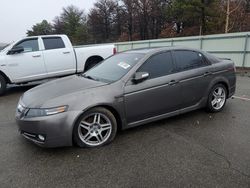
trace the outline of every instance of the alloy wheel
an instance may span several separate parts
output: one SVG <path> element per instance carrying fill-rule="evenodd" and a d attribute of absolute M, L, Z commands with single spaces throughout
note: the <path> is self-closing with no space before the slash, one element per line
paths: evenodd
<path fill-rule="evenodd" d="M 83 118 L 80 122 L 80 124 L 78 127 L 78 135 L 82 142 L 90 146 L 98 146 L 102 144 L 107 141 L 111 134 L 112 130 L 112 125 L 110 120 L 105 114 L 101 113 L 93 113 L 89 115 L 84 117 Z"/>
<path fill-rule="evenodd" d="M 226 100 L 226 93 L 224 88 L 222 87 L 218 87 L 214 89 L 212 96 L 211 104 L 214 109 L 217 110 L 221 109 L 224 105 Z"/>

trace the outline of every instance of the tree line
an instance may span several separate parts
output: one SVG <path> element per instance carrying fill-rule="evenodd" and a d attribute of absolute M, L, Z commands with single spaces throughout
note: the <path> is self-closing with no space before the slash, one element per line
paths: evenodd
<path fill-rule="evenodd" d="M 87 14 L 81 9 L 72 5 L 63 9 L 61 14 L 55 17 L 51 23 L 45 20 L 40 23 L 35 24 L 31 29 L 27 31 L 27 36 L 55 34 L 65 34 L 69 36 L 73 44 L 84 44 L 123 41 L 141 40 L 194 35 L 202 35 L 233 32 L 241 32 L 250 30 L 250 0 L 98 0 L 89 11 Z"/>

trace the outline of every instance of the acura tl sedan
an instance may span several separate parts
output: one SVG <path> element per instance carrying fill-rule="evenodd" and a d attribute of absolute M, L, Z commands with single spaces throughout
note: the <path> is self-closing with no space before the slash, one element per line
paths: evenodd
<path fill-rule="evenodd" d="M 228 59 L 219 59 L 208 53 L 192 49 L 176 47 L 165 47 L 161 48 L 140 49 L 125 52 L 112 56 L 90 70 L 82 74 L 67 77 L 52 81 L 36 87 L 28 91 L 21 97 L 16 110 L 16 120 L 21 134 L 27 139 L 41 146 L 50 147 L 70 146 L 75 144 L 81 147 L 96 147 L 104 145 L 111 142 L 115 137 L 118 129 L 125 129 L 169 117 L 177 115 L 201 108 L 205 108 L 211 112 L 220 112 L 226 104 L 226 100 L 234 94 L 236 85 L 236 80 L 234 63 Z"/>

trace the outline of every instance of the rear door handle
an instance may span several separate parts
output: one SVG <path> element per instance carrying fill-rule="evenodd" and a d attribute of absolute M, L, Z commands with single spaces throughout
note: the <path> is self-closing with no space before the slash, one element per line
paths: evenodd
<path fill-rule="evenodd" d="M 65 52 L 62 53 L 64 54 L 69 54 L 71 52 L 67 51 Z"/>
<path fill-rule="evenodd" d="M 179 82 L 180 81 L 172 80 L 169 82 L 169 85 L 172 85 L 170 86 L 178 84 Z"/>
<path fill-rule="evenodd" d="M 39 55 L 32 55 L 32 57 L 36 58 L 41 57 L 40 53 Z"/>
<path fill-rule="evenodd" d="M 212 74 L 211 72 L 206 72 L 202 75 L 205 77 L 208 76 Z"/>

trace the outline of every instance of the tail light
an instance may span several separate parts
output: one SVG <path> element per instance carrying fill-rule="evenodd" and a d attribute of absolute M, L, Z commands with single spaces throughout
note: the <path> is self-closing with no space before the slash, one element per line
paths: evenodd
<path fill-rule="evenodd" d="M 231 71 L 236 72 L 236 67 L 234 63 L 232 66 L 228 67 L 228 70 Z"/>
<path fill-rule="evenodd" d="M 114 56 L 117 52 L 116 48 L 114 46 L 113 50 L 113 54 Z"/>

